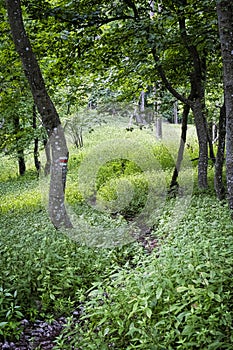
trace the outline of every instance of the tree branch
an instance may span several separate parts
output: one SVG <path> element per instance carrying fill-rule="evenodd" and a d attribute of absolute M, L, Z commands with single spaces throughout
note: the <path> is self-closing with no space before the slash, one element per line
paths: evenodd
<path fill-rule="evenodd" d="M 162 67 L 158 56 L 156 53 L 156 49 L 154 48 L 152 48 L 152 54 L 154 59 L 157 64 L 157 69 L 160 76 L 165 86 L 172 95 L 180 101 L 190 106 L 191 108 L 192 102 L 192 101 L 186 98 L 182 95 L 174 88 L 172 86 L 168 80 Z"/>

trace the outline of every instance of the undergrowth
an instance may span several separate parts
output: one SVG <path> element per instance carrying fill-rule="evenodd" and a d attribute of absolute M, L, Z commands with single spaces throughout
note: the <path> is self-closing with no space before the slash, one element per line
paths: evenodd
<path fill-rule="evenodd" d="M 232 306 L 233 288 L 232 276 L 233 270 L 232 262 L 233 246 L 232 223 L 229 217 L 229 213 L 226 205 L 219 204 L 211 195 L 195 195 L 184 219 L 174 231 L 164 233 L 162 224 L 155 233 L 160 245 L 149 255 L 141 256 L 136 266 L 131 267 L 126 264 L 99 283 L 95 283 L 85 294 L 82 315 L 78 324 L 70 322 L 63 334 L 57 341 L 57 349 L 69 349 L 73 347 L 83 349 L 180 349 L 231 349 L 233 344 Z"/>
<path fill-rule="evenodd" d="M 150 253 L 137 240 L 121 246 L 100 249 L 85 244 L 79 240 L 71 239 L 71 235 L 55 230 L 48 218 L 46 209 L 42 203 L 41 187 L 36 172 L 29 170 L 23 178 L 17 177 L 11 169 L 12 160 L 5 160 L 0 179 L 1 202 L 0 207 L 0 269 L 1 273 L 0 288 L 0 339 L 12 339 L 21 336 L 20 320 L 27 318 L 32 322 L 36 319 L 51 320 L 62 315 L 67 317 L 67 325 L 55 342 L 55 350 L 76 349 L 116 349 L 121 350 L 142 349 L 147 350 L 166 349 L 229 349 L 233 348 L 232 307 L 233 288 L 232 275 L 232 260 L 233 246 L 232 223 L 226 202 L 217 203 L 212 187 L 206 192 L 197 191 L 195 179 L 192 200 L 187 205 L 179 223 L 166 224 L 171 220 L 169 206 L 174 204 L 167 197 L 159 219 L 154 211 L 155 225 L 148 234 L 157 242 Z M 125 221 L 121 214 L 133 216 L 144 205 L 148 191 L 148 178 L 140 167 L 132 161 L 117 159 L 103 165 L 97 176 L 96 198 L 103 200 L 109 205 L 116 204 L 113 213 L 118 209 L 117 196 L 127 194 L 128 189 L 127 180 L 134 184 L 134 195 L 129 203 L 115 216 L 96 210 L 95 206 L 88 203 L 79 186 L 78 168 L 90 151 L 100 140 L 112 139 L 111 129 L 107 128 L 106 135 L 100 129 L 92 133 L 86 142 L 87 148 L 71 152 L 66 193 L 68 203 L 79 217 L 85 217 L 97 233 L 101 225 L 114 236 Z M 168 180 L 174 164 L 174 159 L 158 144 L 152 150 L 159 152 L 161 168 L 160 175 L 164 177 L 164 183 L 159 187 L 168 186 Z M 74 322 L 70 315 L 77 309 L 81 313 L 79 322 Z M 190 185 L 188 170 L 184 174 L 184 187 Z M 210 165 L 210 182 L 213 183 L 213 171 Z M 124 131 L 125 137 L 130 138 L 133 133 L 129 135 Z M 115 135 L 120 135 L 119 129 Z"/>

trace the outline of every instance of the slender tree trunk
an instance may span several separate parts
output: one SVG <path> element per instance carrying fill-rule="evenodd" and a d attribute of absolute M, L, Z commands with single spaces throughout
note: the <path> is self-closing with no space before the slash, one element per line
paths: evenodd
<path fill-rule="evenodd" d="M 39 152 L 39 140 L 37 136 L 34 139 L 34 148 L 33 152 L 34 158 L 34 164 L 37 171 L 39 174 L 40 169 Z M 36 107 L 34 103 L 33 106 L 33 115 L 32 126 L 35 132 L 36 132 L 37 128 L 37 122 Z"/>
<path fill-rule="evenodd" d="M 211 121 L 209 122 L 208 123 L 208 133 L 210 142 L 213 142 L 213 122 Z"/>
<path fill-rule="evenodd" d="M 36 58 L 34 54 L 29 40 L 25 30 L 22 15 L 20 0 L 6 0 L 6 4 L 8 15 L 10 25 L 14 43 L 17 51 L 21 59 L 26 77 L 28 80 L 35 104 L 39 113 L 41 114 L 43 124 L 48 134 L 52 152 L 52 161 L 50 186 L 49 205 L 49 212 L 51 220 L 56 228 L 64 227 L 72 227 L 71 223 L 66 211 L 64 203 L 64 165 L 68 160 L 68 152 L 64 132 L 61 126 L 60 119 L 55 107 L 49 96 Z"/>
<path fill-rule="evenodd" d="M 173 120 L 174 124 L 178 124 L 178 101 L 175 101 L 173 105 Z"/>
<path fill-rule="evenodd" d="M 138 106 L 137 122 L 142 129 L 142 126 L 147 124 L 146 120 L 145 119 L 145 93 L 143 90 L 140 95 Z"/>
<path fill-rule="evenodd" d="M 209 150 L 209 157 L 212 161 L 214 165 L 216 160 L 216 159 L 213 146 L 213 122 L 209 122 L 208 124 L 207 131 L 208 135 L 207 133 L 208 140 Z"/>
<path fill-rule="evenodd" d="M 20 146 L 20 138 L 21 137 L 17 136 L 20 131 L 20 123 L 19 116 L 17 115 L 15 116 L 14 117 L 14 128 L 16 136 L 16 143 L 17 141 L 16 149 L 18 162 L 18 166 L 19 174 L 20 176 L 24 175 L 26 170 L 26 166 L 24 156 L 24 150 L 22 146 L 21 144 Z"/>
<path fill-rule="evenodd" d="M 233 96 L 233 66 L 232 62 L 233 58 L 233 20 L 232 22 L 233 14 L 233 2 L 226 0 L 221 0 L 216 2 L 217 4 L 217 9 L 218 21 L 222 55 L 223 67 L 224 94 L 225 96 L 226 120 L 226 165 L 227 183 L 227 187 L 229 206 L 232 211 L 233 209 Z"/>
<path fill-rule="evenodd" d="M 158 89 L 156 87 L 154 88 L 156 101 L 155 104 L 155 117 L 156 115 L 155 122 L 155 128 L 156 138 L 161 141 L 163 132 L 162 127 L 162 116 L 160 114 L 160 110 L 161 102 L 160 97 L 158 93 Z M 156 95 L 157 93 L 157 97 L 156 99 Z"/>
<path fill-rule="evenodd" d="M 156 132 L 156 137 L 158 140 L 162 140 L 162 133 L 163 135 L 162 126 L 162 119 L 161 117 L 157 117 L 156 120 L 156 126 L 155 124 Z"/>
<path fill-rule="evenodd" d="M 193 113 L 194 115 L 197 134 L 199 146 L 199 151 L 198 172 L 198 182 L 199 188 L 204 189 L 208 187 L 207 177 L 208 165 L 208 144 L 207 129 L 207 125 L 205 117 L 203 113 L 203 110 L 202 101 L 200 98 L 196 98 L 192 106 Z"/>
<path fill-rule="evenodd" d="M 24 156 L 24 153 L 22 149 L 20 152 L 19 150 L 17 154 L 18 160 L 18 164 L 19 172 L 20 176 L 23 176 L 25 174 L 26 168 Z"/>
<path fill-rule="evenodd" d="M 223 179 L 223 169 L 224 159 L 225 147 L 226 127 L 226 116 L 225 103 L 224 103 L 220 110 L 219 123 L 219 128 L 218 147 L 215 165 L 215 172 L 214 181 L 215 189 L 217 197 L 219 200 L 223 200 L 225 197 L 225 189 Z"/>
<path fill-rule="evenodd" d="M 170 191 L 175 194 L 176 194 L 179 185 L 177 180 L 179 175 L 180 168 L 183 160 L 184 148 L 186 143 L 187 133 L 188 117 L 190 110 L 190 105 L 188 104 L 184 104 L 182 116 L 181 135 L 180 144 L 179 148 L 175 167 L 173 173 L 170 185 Z M 188 97 L 189 102 L 190 101 L 194 99 L 193 98 L 195 94 L 195 90 L 193 84 L 192 87 L 190 94 Z"/>
<path fill-rule="evenodd" d="M 190 109 L 190 106 L 188 105 L 184 105 L 182 117 L 181 136 L 179 148 L 177 158 L 175 167 L 173 173 L 170 185 L 170 190 L 175 194 L 177 191 L 179 184 L 178 186 L 178 181 L 177 181 L 179 173 L 183 158 L 185 143 L 186 143 L 187 131 L 188 117 Z"/>

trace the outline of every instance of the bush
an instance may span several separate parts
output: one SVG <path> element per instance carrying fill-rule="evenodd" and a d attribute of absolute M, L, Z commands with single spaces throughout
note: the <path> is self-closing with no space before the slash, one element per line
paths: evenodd
<path fill-rule="evenodd" d="M 171 150 L 162 143 L 156 143 L 153 148 L 153 152 L 156 159 L 160 165 L 162 170 L 173 169 L 175 165 L 175 163 L 172 154 L 171 155 Z"/>
<path fill-rule="evenodd" d="M 96 182 L 96 187 L 98 191 L 104 184 L 112 179 L 115 179 L 125 175 L 130 175 L 137 174 L 142 172 L 138 165 L 133 162 L 126 159 L 116 159 L 118 160 L 113 160 L 108 162 L 102 166 L 101 167 L 98 172 Z"/>
<path fill-rule="evenodd" d="M 147 199 L 148 189 L 148 182 L 146 178 L 142 175 L 135 176 L 128 176 L 122 177 L 118 179 L 114 179 L 110 180 L 100 187 L 97 196 L 97 200 L 100 206 L 112 213 L 117 212 L 126 217 L 130 217 L 135 215 L 139 213 L 145 205 Z"/>

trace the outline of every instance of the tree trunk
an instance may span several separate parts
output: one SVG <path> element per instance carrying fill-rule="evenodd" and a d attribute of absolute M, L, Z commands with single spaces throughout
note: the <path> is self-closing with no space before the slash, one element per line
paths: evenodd
<path fill-rule="evenodd" d="M 140 128 L 141 128 L 148 123 L 146 122 L 145 117 L 145 91 L 142 91 L 140 95 L 138 106 L 139 107 L 138 109 L 138 113 L 136 118 L 138 125 L 139 123 Z"/>
<path fill-rule="evenodd" d="M 233 16 L 233 2 L 226 0 L 217 1 L 217 9 L 218 21 L 222 55 L 223 67 L 224 94 L 225 96 L 226 120 L 226 165 L 227 183 L 227 187 L 229 206 L 232 211 L 233 209 L 233 96 L 233 66 L 232 62 L 233 56 L 233 24 L 232 20 Z"/>
<path fill-rule="evenodd" d="M 24 156 L 24 154 L 23 150 L 21 150 L 17 152 L 18 161 L 19 175 L 22 176 L 25 174 L 26 168 Z"/>
<path fill-rule="evenodd" d="M 178 101 L 175 101 L 173 105 L 173 120 L 174 124 L 178 124 Z"/>
<path fill-rule="evenodd" d="M 17 141 L 16 150 L 17 154 L 18 164 L 19 175 L 22 176 L 24 175 L 26 170 L 26 166 L 24 156 L 24 150 L 22 146 L 21 144 L 20 146 L 20 138 L 18 135 L 20 131 L 20 123 L 19 116 L 17 115 L 15 116 L 14 117 L 14 131 L 16 135 L 16 143 Z"/>
<path fill-rule="evenodd" d="M 219 125 L 218 149 L 217 152 L 215 166 L 215 172 L 214 181 L 215 189 L 217 197 L 219 200 L 223 200 L 225 197 L 225 189 L 223 181 L 223 173 L 222 175 L 224 160 L 225 145 L 226 129 L 226 116 L 225 103 L 224 103 L 220 110 Z"/>
<path fill-rule="evenodd" d="M 39 174 L 40 169 L 39 152 L 39 140 L 37 136 L 35 136 L 34 139 L 34 148 L 33 152 L 34 158 L 34 164 L 37 171 Z M 37 124 L 36 107 L 34 103 L 33 105 L 33 115 L 32 126 L 34 130 L 35 133 L 37 129 Z"/>
<path fill-rule="evenodd" d="M 35 104 L 42 118 L 43 124 L 47 131 L 52 149 L 52 161 L 50 186 L 49 205 L 49 212 L 51 220 L 55 227 L 59 228 L 63 226 L 68 227 L 72 227 L 71 223 L 66 211 L 64 203 L 64 169 L 67 169 L 63 166 L 68 159 L 68 152 L 64 132 L 60 122 L 59 116 L 48 94 L 40 69 L 24 27 L 21 8 L 20 0 L 6 0 L 6 4 L 10 26 L 16 50 L 21 58 L 25 74 L 28 80 Z"/>
<path fill-rule="evenodd" d="M 216 158 L 214 153 L 213 142 L 213 122 L 209 122 L 207 128 L 208 135 L 207 133 L 209 148 L 209 157 L 212 161 L 214 165 L 215 164 Z"/>
<path fill-rule="evenodd" d="M 174 193 L 174 195 L 175 195 L 178 189 L 178 181 L 177 181 L 179 173 L 183 158 L 185 144 L 186 142 L 187 131 L 188 117 L 190 109 L 190 106 L 188 105 L 184 105 L 184 107 L 182 117 L 181 137 L 180 142 L 177 158 L 175 167 L 173 173 L 170 185 L 170 192 Z"/>
<path fill-rule="evenodd" d="M 163 134 L 162 127 L 162 116 L 160 114 L 161 101 L 158 93 L 158 89 L 155 87 L 154 86 L 155 95 L 157 94 L 157 98 L 155 97 L 156 98 L 155 105 L 155 113 L 156 117 L 155 122 L 155 127 L 156 137 L 158 140 L 162 140 L 162 132 Z"/>
<path fill-rule="evenodd" d="M 203 108 L 202 101 L 200 98 L 196 98 L 192 105 L 192 110 L 194 115 L 197 134 L 199 146 L 199 151 L 198 172 L 198 182 L 199 188 L 204 189 L 208 187 L 207 177 L 208 163 L 208 144 L 207 129 L 207 125 L 205 117 L 203 113 Z"/>
<path fill-rule="evenodd" d="M 156 122 L 155 126 L 156 130 L 156 137 L 158 140 L 162 140 L 162 133 L 163 135 L 162 126 L 162 117 L 156 117 Z"/>

